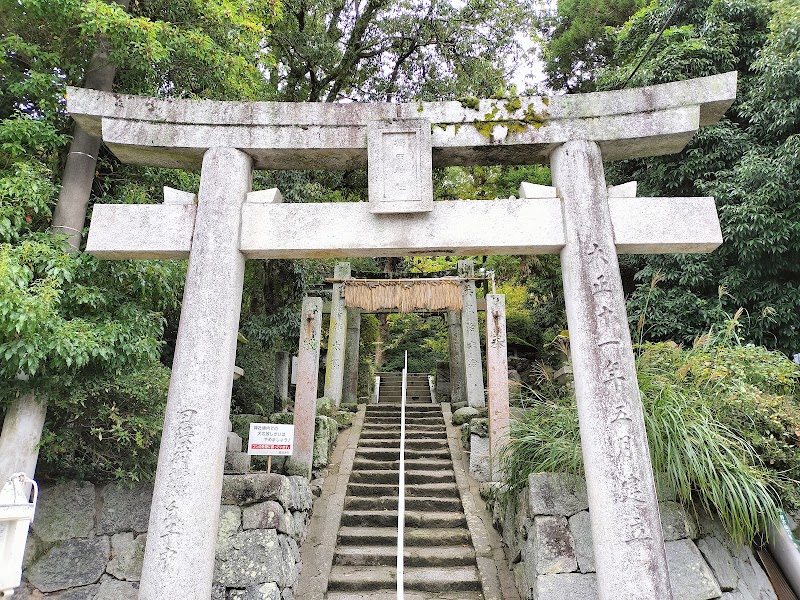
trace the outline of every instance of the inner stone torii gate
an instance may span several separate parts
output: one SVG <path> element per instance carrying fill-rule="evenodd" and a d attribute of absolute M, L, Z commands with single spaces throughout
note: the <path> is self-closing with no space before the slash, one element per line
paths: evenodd
<path fill-rule="evenodd" d="M 347 328 L 330 326 L 328 349 L 344 348 L 344 354 L 351 353 L 350 361 L 328 357 L 325 376 L 326 388 L 325 394 L 338 404 L 338 400 L 344 396 L 346 388 L 350 388 L 350 404 L 356 404 L 359 321 L 360 314 L 425 311 L 444 312 L 448 318 L 448 335 L 452 379 L 458 381 L 461 388 L 459 398 L 473 407 L 483 407 L 485 403 L 478 326 L 478 310 L 475 287 L 473 260 L 459 260 L 459 277 L 398 279 L 358 279 L 349 276 L 349 263 L 337 263 L 334 278 L 326 280 L 333 285 L 331 302 L 328 311 L 332 324 L 347 318 Z M 338 390 L 343 390 L 338 398 L 334 393 Z M 470 366 L 465 373 L 464 362 Z M 437 288 L 447 293 L 435 293 Z M 354 289 L 363 290 L 357 296 Z M 455 321 L 457 332 L 450 322 Z M 467 385 L 461 384 L 466 379 Z"/>
<path fill-rule="evenodd" d="M 660 521 L 617 260 L 617 253 L 709 252 L 722 242 L 712 198 L 637 198 L 606 187 L 602 161 L 679 152 L 700 126 L 716 122 L 735 98 L 736 74 L 729 74 L 638 89 L 546 98 L 482 100 L 476 110 L 456 102 L 373 104 L 239 103 L 142 98 L 69 88 L 67 109 L 84 129 L 102 139 L 121 161 L 165 167 L 202 168 L 198 202 L 161 205 L 95 205 L 87 250 L 102 258 L 190 258 L 152 506 L 140 593 L 141 600 L 210 598 L 228 415 L 245 258 L 259 258 L 560 253 L 561 258 L 600 597 L 604 600 L 671 599 Z M 432 202 L 430 166 L 550 162 L 555 188 L 519 200 Z M 355 168 L 369 168 L 370 203 L 282 204 L 277 193 L 250 192 L 252 169 Z"/>

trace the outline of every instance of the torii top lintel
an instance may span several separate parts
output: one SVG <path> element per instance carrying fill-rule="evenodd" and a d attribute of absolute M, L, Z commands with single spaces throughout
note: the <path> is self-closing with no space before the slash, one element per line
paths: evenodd
<path fill-rule="evenodd" d="M 70 87 L 67 96 L 67 110 L 82 127 L 102 139 L 122 162 L 168 167 L 198 168 L 208 147 L 235 147 L 253 156 L 256 169 L 346 169 L 366 166 L 368 123 L 401 119 L 425 119 L 432 124 L 432 157 L 434 166 L 493 164 L 528 164 L 547 161 L 551 150 L 571 139 L 597 141 L 606 160 L 679 153 L 699 127 L 716 122 L 733 102 L 736 94 L 736 72 L 725 74 L 634 89 L 548 97 L 532 97 L 503 100 L 485 99 L 467 106 L 457 101 L 395 104 L 385 103 L 311 103 L 202 101 L 131 96 Z"/>

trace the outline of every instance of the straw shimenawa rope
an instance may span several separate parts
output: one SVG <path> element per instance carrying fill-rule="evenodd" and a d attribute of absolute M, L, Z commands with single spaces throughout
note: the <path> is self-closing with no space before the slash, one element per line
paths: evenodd
<path fill-rule="evenodd" d="M 344 283 L 345 306 L 352 308 L 358 308 L 369 313 L 384 310 L 396 310 L 400 312 L 412 312 L 416 310 L 438 310 L 459 311 L 463 310 L 463 301 L 461 280 L 371 281 L 349 280 Z"/>

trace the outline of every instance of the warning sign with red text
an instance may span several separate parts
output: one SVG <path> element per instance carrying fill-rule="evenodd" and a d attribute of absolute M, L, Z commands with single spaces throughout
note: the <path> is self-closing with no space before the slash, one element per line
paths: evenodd
<path fill-rule="evenodd" d="M 269 455 L 288 456 L 292 455 L 294 432 L 294 425 L 259 423 L 251 423 L 248 444 L 248 455 Z"/>

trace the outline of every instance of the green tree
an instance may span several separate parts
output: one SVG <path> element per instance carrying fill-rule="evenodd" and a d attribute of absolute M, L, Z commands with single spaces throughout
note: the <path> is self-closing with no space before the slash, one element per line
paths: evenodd
<path fill-rule="evenodd" d="M 267 41 L 279 68 L 269 76 L 280 98 L 293 101 L 380 100 L 431 100 L 490 93 L 505 86 L 510 59 L 525 60 L 515 35 L 528 27 L 532 11 L 525 1 L 514 0 L 470 1 L 461 5 L 442 0 L 369 0 L 365 3 L 349 0 L 288 0 L 284 5 L 283 19 L 274 27 Z"/>
<path fill-rule="evenodd" d="M 540 17 L 537 27 L 539 38 L 545 42 L 543 51 L 544 67 L 549 87 L 558 90 L 587 92 L 594 90 L 594 75 L 599 68 L 607 64 L 614 51 L 614 29 L 624 24 L 630 16 L 643 6 L 645 0 L 560 0 Z"/>
<path fill-rule="evenodd" d="M 386 347 L 383 371 L 402 371 L 404 363 L 405 353 L 408 352 L 408 367 L 410 373 L 434 373 L 436 362 L 448 359 L 448 348 L 447 325 L 444 319 L 440 316 L 427 316 L 415 313 L 393 314 L 388 316 L 389 332 L 389 342 Z"/>
<path fill-rule="evenodd" d="M 282 19 L 273 26 L 265 41 L 277 67 L 269 72 L 270 99 L 289 101 L 391 101 L 436 100 L 476 95 L 488 95 L 506 88 L 510 69 L 515 62 L 526 61 L 514 32 L 525 29 L 531 21 L 529 6 L 522 0 L 495 0 L 483 3 L 469 2 L 461 8 L 442 0 L 425 3 L 402 0 L 380 0 L 363 4 L 352 0 L 285 1 Z M 248 338 L 266 345 L 286 338 L 285 331 L 296 332 L 300 301 L 310 285 L 318 284 L 332 272 L 333 263 L 304 261 L 301 268 L 296 261 L 250 261 L 241 326 Z M 299 171 L 271 171 L 258 173 L 254 183 L 259 187 L 278 187 L 287 202 L 338 202 L 367 201 L 367 174 L 363 169 L 339 172 Z M 379 339 L 386 343 L 388 332 L 385 315 L 379 315 Z M 369 270 L 382 272 L 385 261 L 378 256 Z M 378 344 L 376 363 L 380 369 L 382 343 Z M 437 170 L 436 181 L 444 179 L 443 170 Z"/>
<path fill-rule="evenodd" d="M 269 89 L 262 72 L 270 65 L 262 43 L 277 5 L 265 2 L 133 2 L 129 13 L 113 2 L 67 0 L 62 2 L 0 0 L 0 195 L 0 374 L 3 403 L 35 390 L 40 395 L 58 399 L 44 439 L 63 441 L 53 423 L 77 422 L 87 400 L 95 414 L 129 425 L 114 425 L 115 431 L 129 427 L 127 434 L 139 444 L 153 445 L 152 436 L 142 435 L 142 428 L 159 432 L 161 417 L 145 423 L 119 418 L 112 387 L 122 396 L 131 397 L 134 378 L 121 378 L 113 387 L 96 383 L 121 373 L 152 372 L 153 381 L 164 382 L 155 363 L 161 351 L 165 314 L 176 314 L 183 280 L 183 264 L 165 262 L 100 262 L 87 255 L 65 253 L 63 236 L 49 235 L 70 128 L 63 102 L 66 85 L 89 85 L 106 66 L 99 58 L 107 54 L 117 69 L 117 91 L 251 100 Z M 186 176 L 176 172 L 120 166 L 112 156 L 102 151 L 93 184 L 83 192 L 105 202 L 151 202 L 159 196 L 158 186 L 171 180 L 186 181 Z M 167 387 L 155 385 L 148 401 L 155 407 L 163 406 Z M 82 440 L 104 427 L 96 421 L 91 428 L 77 428 Z M 126 467 L 120 476 L 137 478 L 141 471 Z M 70 455 L 68 451 L 44 454 L 49 457 Z M 161 20 L 165 15 L 181 25 Z"/>
<path fill-rule="evenodd" d="M 638 270 L 637 279 L 641 283 L 630 299 L 635 319 L 650 299 L 646 317 L 648 337 L 688 342 L 725 314 L 732 314 L 742 305 L 747 315 L 741 335 L 745 339 L 790 353 L 800 347 L 800 239 L 799 134 L 797 107 L 798 81 L 789 73 L 796 72 L 800 47 L 800 8 L 796 3 L 759 0 L 693 0 L 682 3 L 673 17 L 673 23 L 646 57 L 632 82 L 641 85 L 737 70 L 740 76 L 738 99 L 721 123 L 701 130 L 680 155 L 619 162 L 608 169 L 610 179 L 617 182 L 637 179 L 645 195 L 715 196 L 725 243 L 711 255 L 670 255 L 632 258 L 627 264 Z M 662 22 L 675 6 L 655 1 L 635 15 L 619 32 L 613 66 L 598 76 L 598 88 L 618 88 L 656 36 L 654 24 Z M 662 280 L 651 292 L 649 282 L 657 272 Z"/>

